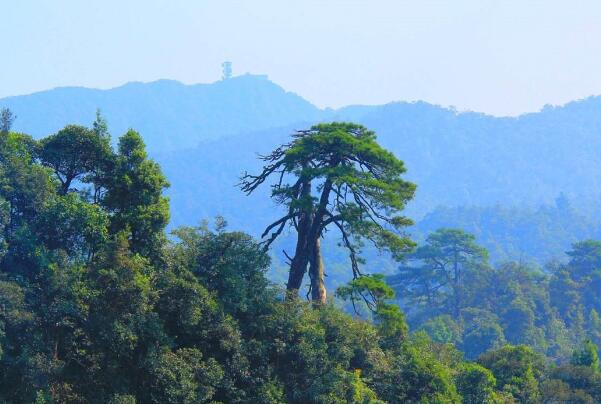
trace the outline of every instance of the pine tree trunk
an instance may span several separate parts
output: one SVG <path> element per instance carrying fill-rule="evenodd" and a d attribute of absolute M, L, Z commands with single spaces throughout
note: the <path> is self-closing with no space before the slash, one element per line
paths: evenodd
<path fill-rule="evenodd" d="M 299 289 L 301 288 L 303 279 L 310 259 L 310 252 L 309 235 L 312 223 L 312 216 L 310 212 L 302 216 L 299 220 L 298 226 L 297 241 L 295 253 L 290 266 L 289 275 L 287 286 L 287 298 L 295 298 L 298 294 Z"/>
<path fill-rule="evenodd" d="M 319 238 L 314 242 L 309 269 L 311 277 L 311 297 L 314 304 L 323 305 L 327 303 L 327 294 L 324 282 L 324 265 L 321 253 L 320 239 Z"/>
<path fill-rule="evenodd" d="M 296 297 L 302 285 L 302 280 L 309 264 L 309 268 L 311 281 L 311 298 L 315 304 L 325 304 L 327 300 L 327 295 L 324 280 L 324 266 L 322 258 L 320 241 L 323 219 L 332 184 L 331 180 L 327 179 L 324 184 L 317 211 L 315 213 L 313 206 L 309 207 L 304 214 L 299 220 L 297 242 L 294 258 L 292 259 L 287 286 L 287 297 L 292 298 Z M 311 182 L 304 183 L 302 193 L 304 197 L 309 196 L 311 191 Z"/>
<path fill-rule="evenodd" d="M 307 254 L 306 249 L 296 249 L 298 250 L 293 259 L 290 267 L 288 280 L 287 285 L 288 298 L 296 297 L 300 288 L 301 288 L 304 275 L 306 271 L 309 258 Z"/>
<path fill-rule="evenodd" d="M 321 251 L 321 245 L 320 240 L 323 227 L 322 227 L 327 205 L 329 200 L 329 196 L 332 188 L 332 180 L 328 177 L 323 184 L 321 196 L 315 213 L 313 217 L 308 237 L 309 247 L 311 287 L 312 300 L 316 305 L 325 304 L 327 300 L 327 295 L 324 280 L 324 266 Z"/>
<path fill-rule="evenodd" d="M 311 245 L 309 242 L 309 238 L 313 224 L 313 211 L 312 207 L 308 207 L 300 218 L 298 224 L 296 246 L 288 274 L 288 282 L 286 286 L 287 298 L 289 299 L 298 297 L 298 292 L 303 283 L 303 279 L 307 270 L 307 266 L 311 258 Z M 301 194 L 301 198 L 306 198 L 311 196 L 311 182 L 307 181 L 303 183 Z"/>

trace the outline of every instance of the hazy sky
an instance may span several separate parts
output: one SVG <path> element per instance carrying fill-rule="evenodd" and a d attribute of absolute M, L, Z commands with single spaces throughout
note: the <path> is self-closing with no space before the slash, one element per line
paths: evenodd
<path fill-rule="evenodd" d="M 234 75 L 246 72 L 268 74 L 273 81 L 322 107 L 360 103 L 373 104 L 399 100 L 419 100 L 501 115 L 537 110 L 545 104 L 557 104 L 601 93 L 601 1 L 504 0 L 442 1 L 365 1 L 251 0 L 247 1 L 155 0 L 0 0 L 0 33 L 3 45 L 0 67 L 0 97 L 28 93 L 59 86 L 74 85 L 108 88 L 130 81 L 150 81 L 162 78 L 176 79 L 186 83 L 211 82 L 219 79 L 221 61 L 232 60 Z"/>

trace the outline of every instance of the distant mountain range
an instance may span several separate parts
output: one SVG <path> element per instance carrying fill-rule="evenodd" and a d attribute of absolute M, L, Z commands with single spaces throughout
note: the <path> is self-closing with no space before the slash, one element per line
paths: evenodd
<path fill-rule="evenodd" d="M 297 95 L 286 91 L 263 76 L 246 75 L 210 84 L 185 85 L 175 81 L 162 80 L 150 83 L 131 83 L 109 90 L 78 88 L 61 88 L 28 95 L 0 99 L 0 106 L 9 106 L 18 116 L 14 129 L 40 137 L 54 132 L 68 123 L 91 124 L 97 107 L 103 111 L 115 138 L 131 126 L 144 136 L 151 154 L 163 167 L 172 185 L 170 190 L 173 225 L 198 223 L 201 219 L 223 214 L 235 228 L 255 233 L 275 216 L 266 191 L 253 197 L 245 197 L 235 186 L 242 172 L 258 170 L 257 152 L 267 152 L 282 142 L 296 129 L 305 128 L 318 121 L 349 120 L 359 122 L 376 131 L 381 143 L 407 163 L 407 177 L 418 184 L 417 196 L 407 212 L 418 219 L 440 206 L 535 206 L 553 202 L 562 191 L 579 210 L 590 212 L 598 207 L 601 200 L 601 97 L 593 97 L 514 118 L 500 118 L 473 112 L 463 113 L 422 102 L 411 103 L 401 102 L 377 106 L 351 106 L 335 110 L 318 108 Z"/>
<path fill-rule="evenodd" d="M 210 84 L 185 85 L 174 80 L 161 80 L 149 83 L 132 82 L 113 89 L 103 90 L 74 87 L 64 87 L 32 94 L 0 99 L 0 106 L 9 106 L 18 117 L 14 129 L 39 137 L 55 132 L 67 123 L 89 124 L 94 118 L 96 109 L 100 108 L 109 121 L 114 134 L 124 133 L 130 126 L 142 133 L 151 152 L 184 149 L 196 146 L 201 140 L 214 139 L 235 134 L 283 125 L 298 121 L 311 121 L 319 119 L 321 111 L 300 96 L 287 92 L 268 80 L 265 76 L 246 75 Z"/>

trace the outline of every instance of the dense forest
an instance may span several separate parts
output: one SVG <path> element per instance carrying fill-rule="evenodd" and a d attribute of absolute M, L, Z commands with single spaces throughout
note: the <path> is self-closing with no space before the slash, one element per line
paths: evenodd
<path fill-rule="evenodd" d="M 69 125 L 40 140 L 10 130 L 12 115 L 5 109 L 0 130 L 0 401 L 10 403 L 287 403 L 592 403 L 601 401 L 601 372 L 596 344 L 601 343 L 601 242 L 580 239 L 569 252 L 569 262 L 551 262 L 544 268 L 517 261 L 490 265 L 487 252 L 471 235 L 456 229 L 435 229 L 416 245 L 403 231 L 412 223 L 403 213 L 416 188 L 404 178 L 405 164 L 379 144 L 374 133 L 357 124 L 318 124 L 296 135 L 264 157 L 262 170 L 247 174 L 239 184 L 247 194 L 266 187 L 281 210 L 274 210 L 261 239 L 228 228 L 225 217 L 197 227 L 180 227 L 168 234 L 169 202 L 164 194 L 169 184 L 159 165 L 148 157 L 141 135 L 130 129 L 113 144 L 105 121 L 99 113 L 91 127 Z M 323 259 L 330 245 L 320 243 L 325 232 L 335 232 L 350 263 L 345 269 L 352 280 L 327 294 Z M 286 289 L 267 280 L 270 245 L 287 227 L 293 238 Z M 362 249 L 369 243 L 397 261 L 394 275 L 371 274 Z"/>
<path fill-rule="evenodd" d="M 436 208 L 420 220 L 413 229 L 413 237 L 422 241 L 431 233 L 440 228 L 447 227 L 460 228 L 474 235 L 479 243 L 488 250 L 490 259 L 494 264 L 510 260 L 526 262 L 543 266 L 550 261 L 557 260 L 565 263 L 570 259 L 566 253 L 574 243 L 584 240 L 601 238 L 601 222 L 595 219 L 594 213 L 583 214 L 581 209 L 575 207 L 571 200 L 565 194 L 561 194 L 551 203 L 542 205 L 535 208 L 523 207 L 506 207 L 499 205 L 485 207 L 465 206 Z"/>

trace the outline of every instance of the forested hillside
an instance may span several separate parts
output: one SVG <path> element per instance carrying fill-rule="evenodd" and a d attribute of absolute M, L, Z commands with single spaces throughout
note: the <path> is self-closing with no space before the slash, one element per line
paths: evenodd
<path fill-rule="evenodd" d="M 601 223 L 593 212 L 584 213 L 579 209 L 575 208 L 573 203 L 562 193 L 554 202 L 536 207 L 523 207 L 497 205 L 485 207 L 467 206 L 451 207 L 438 207 L 421 219 L 413 229 L 413 234 L 416 239 L 423 240 L 430 233 L 440 228 L 449 227 L 462 229 L 476 236 L 479 243 L 489 251 L 491 262 L 500 263 L 510 260 L 520 261 L 526 263 L 543 265 L 554 260 L 566 261 L 568 256 L 564 254 L 572 244 L 581 240 L 601 237 Z"/>
<path fill-rule="evenodd" d="M 487 250 L 476 243 L 474 236 L 457 229 L 443 228 L 431 233 L 408 258 L 395 274 L 388 277 L 388 282 L 397 290 L 400 302 L 408 316 L 411 327 L 426 330 L 436 341 L 452 343 L 460 348 L 468 358 L 475 358 L 487 351 L 506 344 L 526 344 L 558 361 L 565 360 L 579 343 L 588 339 L 601 345 L 601 301 L 598 294 L 601 283 L 601 242 L 589 240 L 574 243 L 568 254 L 570 258 L 566 264 L 552 262 L 543 269 L 523 262 L 509 261 L 495 265 L 490 264 Z"/>
<path fill-rule="evenodd" d="M 601 124 L 601 98 L 593 97 L 558 107 L 548 107 L 539 112 L 516 117 L 499 118 L 472 112 L 465 113 L 424 103 L 392 103 L 380 106 L 354 106 L 333 110 L 320 110 L 297 95 L 289 93 L 262 76 L 246 75 L 209 84 L 187 86 L 171 80 L 151 83 L 132 83 L 110 90 L 97 90 L 78 88 L 61 88 L 31 95 L 0 99 L 0 107 L 9 107 L 18 117 L 13 128 L 40 138 L 55 132 L 68 123 L 89 125 L 99 107 L 115 132 L 122 132 L 133 126 L 145 135 L 150 154 L 164 165 L 172 186 L 170 190 L 174 211 L 186 211 L 186 218 L 174 217 L 176 224 L 189 223 L 224 212 L 208 207 L 217 205 L 221 197 L 242 198 L 232 187 L 242 172 L 258 166 L 255 160 L 256 153 L 269 151 L 271 146 L 284 140 L 296 129 L 304 128 L 320 120 L 347 120 L 361 123 L 376 131 L 382 144 L 404 160 L 408 168 L 408 177 L 420 185 L 415 199 L 409 208 L 418 218 L 438 207 L 476 206 L 481 207 L 496 205 L 536 208 L 543 203 L 550 204 L 563 192 L 579 211 L 591 212 L 597 205 L 601 166 L 595 152 L 599 148 Z M 230 215 L 230 221 L 253 231 L 252 224 L 243 223 L 248 214 Z M 197 192 L 199 185 L 191 186 L 197 176 L 220 178 L 201 184 L 207 192 Z M 260 215 L 263 207 L 257 206 L 251 213 Z M 179 208 L 194 205 L 194 212 Z"/>
<path fill-rule="evenodd" d="M 601 372 L 597 347 L 601 330 L 599 299 L 600 242 L 587 241 L 574 245 L 569 264 L 552 266 L 546 273 L 512 263 L 497 271 L 488 265 L 486 251 L 461 230 L 441 230 L 432 234 L 415 251 L 403 232 L 392 232 L 409 224 L 403 208 L 415 188 L 404 179 L 404 163 L 379 145 L 375 134 L 356 124 L 339 123 L 315 126 L 301 133 L 282 149 L 273 144 L 273 159 L 265 167 L 284 167 L 299 180 L 275 187 L 274 199 L 288 210 L 299 248 L 319 251 L 319 233 L 331 225 L 340 226 L 346 251 L 356 257 L 353 280 L 336 291 L 337 301 L 352 305 L 361 316 L 338 309 L 334 299 L 308 301 L 267 281 L 265 274 L 271 263 L 262 242 L 217 220 L 213 226 L 179 227 L 170 239 L 164 231 L 169 219 L 169 201 L 163 194 L 169 184 L 159 165 L 148 157 L 141 135 L 129 129 L 112 148 L 106 123 L 99 114 L 91 127 L 70 125 L 39 141 L 2 125 L 0 136 L 0 401 L 11 403 L 402 403 L 592 403 L 601 401 Z M 362 238 L 394 253 L 398 260 L 407 255 L 398 279 L 390 279 L 399 292 L 412 329 L 408 326 L 402 311 L 394 304 L 395 294 L 381 275 L 374 275 L 361 263 L 357 241 Z M 311 229 L 309 243 L 301 234 L 304 227 Z M 307 259 L 311 281 L 315 260 Z M 254 184 L 252 173 L 242 190 Z M 323 195 L 319 201 L 309 196 L 314 192 Z"/>
<path fill-rule="evenodd" d="M 601 129 L 601 102 L 596 99 L 590 99 L 563 107 L 517 118 L 496 118 L 474 113 L 463 114 L 422 103 L 397 103 L 371 109 L 355 120 L 376 131 L 382 144 L 404 160 L 408 168 L 408 178 L 419 184 L 415 199 L 408 209 L 419 217 L 439 206 L 477 206 L 484 207 L 499 204 L 506 207 L 522 207 L 537 208 L 542 204 L 551 204 L 563 192 L 580 211 L 591 212 L 598 196 L 598 176 L 590 174 L 601 172 L 601 167 L 595 154 L 600 142 L 598 134 Z M 229 182 L 215 181 L 219 188 L 210 189 L 210 194 L 224 193 L 238 199 L 231 186 L 235 180 L 252 162 L 257 152 L 268 151 L 271 144 L 281 142 L 297 128 L 307 126 L 298 124 L 202 143 L 197 149 L 156 156 L 167 169 L 178 195 L 173 204 L 194 204 L 194 190 L 187 186 L 195 176 L 213 174 L 212 166 L 217 165 L 221 168 L 216 176 L 235 178 Z M 201 161 L 207 163 L 194 170 L 184 171 L 185 161 Z M 341 111 L 336 118 L 347 119 L 345 112 Z M 253 213 L 260 215 L 259 207 L 251 208 Z M 185 181 L 185 186 L 178 186 L 179 181 Z M 239 145 L 233 152 L 231 145 Z"/>
<path fill-rule="evenodd" d="M 376 131 L 382 144 L 404 160 L 408 169 L 407 178 L 419 184 L 416 195 L 406 208 L 418 225 L 408 230 L 418 240 L 440 227 L 458 227 L 476 235 L 479 242 L 489 250 L 493 262 L 509 259 L 534 261 L 543 266 L 549 259 L 567 260 L 565 253 L 575 241 L 599 236 L 601 224 L 595 213 L 600 208 L 599 181 L 601 170 L 595 152 L 599 147 L 601 128 L 601 100 L 595 97 L 558 107 L 546 107 L 543 111 L 514 118 L 499 118 L 477 113 L 463 113 L 425 103 L 393 103 L 381 106 L 351 106 L 335 110 L 320 110 L 297 95 L 287 92 L 262 76 L 246 75 L 210 84 L 190 86 L 167 80 L 150 83 L 132 83 L 110 90 L 96 90 L 80 88 L 61 88 L 31 95 L 0 99 L 0 106 L 9 106 L 17 116 L 14 128 L 39 138 L 55 132 L 68 123 L 91 124 L 97 107 L 101 109 L 113 131 L 120 133 L 134 126 L 143 134 L 151 155 L 161 164 L 171 185 L 167 192 L 171 205 L 171 226 L 196 225 L 202 220 L 221 215 L 233 226 L 257 236 L 274 207 L 266 201 L 267 191 L 245 198 L 235 186 L 243 172 L 258 169 L 257 153 L 266 153 L 298 129 L 320 120 L 349 120 L 362 123 Z M 557 210 L 555 202 L 562 194 L 573 210 Z"/>

